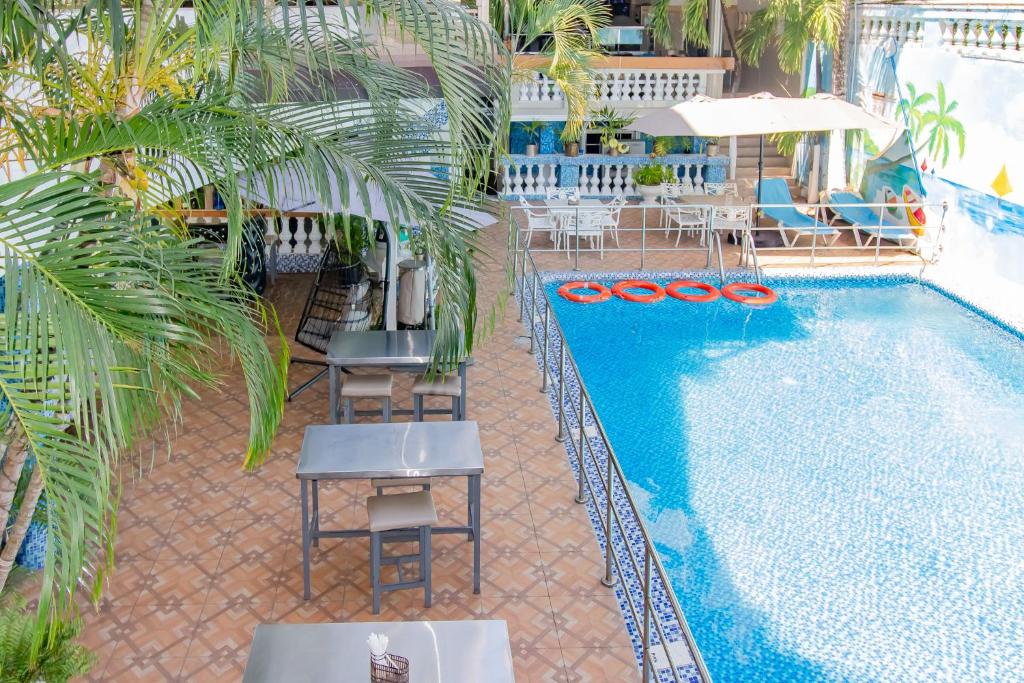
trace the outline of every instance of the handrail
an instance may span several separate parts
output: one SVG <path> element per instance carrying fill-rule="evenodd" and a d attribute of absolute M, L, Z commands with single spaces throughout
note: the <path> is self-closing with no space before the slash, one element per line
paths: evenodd
<path fill-rule="evenodd" d="M 642 605 L 637 604 L 636 598 L 627 587 L 623 592 L 627 608 L 641 635 L 642 680 L 646 683 L 651 680 L 651 674 L 666 668 L 655 660 L 655 648 L 661 647 L 675 683 L 690 679 L 682 675 L 669 647 L 670 643 L 662 618 L 653 607 L 653 588 L 658 581 L 668 598 L 670 608 L 701 680 L 710 683 L 711 678 L 675 595 L 652 539 L 629 488 L 627 480 L 583 380 L 560 323 L 551 314 L 550 302 L 540 283 L 540 272 L 528 246 L 520 241 L 520 229 L 515 216 L 511 216 L 509 243 L 513 250 L 511 276 L 519 294 L 520 321 L 525 319 L 527 303 L 527 281 L 529 277 L 530 354 L 534 353 L 537 340 L 538 303 L 543 302 L 542 377 L 540 391 L 546 393 L 552 369 L 549 362 L 550 332 L 553 326 L 558 340 L 558 431 L 555 440 L 564 441 L 570 416 L 574 417 L 579 430 L 579 441 L 572 441 L 578 472 L 577 503 L 585 503 L 588 495 L 598 509 L 603 505 L 601 527 L 605 541 L 605 572 L 601 582 L 608 587 L 614 585 L 617 576 L 623 576 L 624 560 L 615 553 L 612 538 L 617 532 L 629 550 L 627 559 L 642 590 Z M 638 531 L 643 545 L 643 559 L 639 562 L 632 550 L 632 541 L 621 511 L 614 501 L 616 493 L 621 493 Z M 603 465 L 586 432 L 587 410 L 606 454 Z M 566 368 L 577 383 L 578 395 L 575 401 L 566 396 Z M 658 643 L 653 642 L 652 626 L 657 636 Z"/>

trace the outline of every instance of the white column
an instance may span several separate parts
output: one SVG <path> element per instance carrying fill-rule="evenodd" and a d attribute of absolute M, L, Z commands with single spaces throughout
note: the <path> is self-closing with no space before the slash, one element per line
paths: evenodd
<path fill-rule="evenodd" d="M 738 153 L 737 137 L 732 135 L 729 139 L 729 167 L 728 176 L 730 180 L 734 180 L 736 176 L 737 161 Z"/>
<path fill-rule="evenodd" d="M 709 31 L 709 38 L 710 46 L 708 52 L 708 56 L 715 57 L 720 57 L 722 53 L 724 28 L 723 27 L 723 16 L 721 0 L 711 0 L 708 5 Z"/>

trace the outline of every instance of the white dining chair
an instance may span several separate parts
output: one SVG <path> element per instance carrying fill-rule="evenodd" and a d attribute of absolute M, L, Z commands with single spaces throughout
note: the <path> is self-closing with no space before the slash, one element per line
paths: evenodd
<path fill-rule="evenodd" d="M 555 247 L 557 250 L 556 231 L 556 226 L 550 212 L 545 209 L 541 210 L 531 205 L 526 199 L 519 197 L 520 208 L 525 214 L 527 218 L 527 232 L 525 246 L 529 248 L 532 237 L 532 234 L 537 231 L 549 232 L 549 238 L 556 242 Z"/>

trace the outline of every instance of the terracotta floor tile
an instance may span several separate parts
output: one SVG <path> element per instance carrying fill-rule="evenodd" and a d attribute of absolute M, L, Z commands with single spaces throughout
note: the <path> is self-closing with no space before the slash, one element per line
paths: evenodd
<path fill-rule="evenodd" d="M 605 561 L 601 552 L 597 551 L 579 552 L 567 552 L 557 551 L 541 553 L 548 591 L 552 597 L 606 595 L 614 595 L 614 587 L 606 587 L 600 581 L 605 573 Z"/>
<path fill-rule="evenodd" d="M 106 680 L 121 683 L 163 683 L 177 680 L 180 671 L 184 662 L 182 658 L 127 657 L 123 658 L 115 657 L 107 665 L 104 674 Z"/>
<path fill-rule="evenodd" d="M 248 654 L 255 628 L 258 624 L 270 622 L 272 617 L 272 604 L 252 603 L 224 605 L 208 604 L 204 607 L 187 652 L 187 658 L 209 658 L 223 660 L 236 660 L 245 658 Z"/>
<path fill-rule="evenodd" d="M 184 660 L 179 675 L 179 680 L 183 683 L 226 683 L 230 681 L 238 681 L 242 680 L 247 658 L 247 651 L 245 656 L 233 659 L 227 658 L 188 658 Z"/>
<path fill-rule="evenodd" d="M 641 677 L 633 647 L 616 647 L 614 648 L 563 648 L 562 652 L 569 683 L 639 683 Z"/>
<path fill-rule="evenodd" d="M 560 647 L 559 641 L 550 599 L 545 597 L 522 597 L 500 598 L 484 597 L 481 602 L 482 606 L 481 617 L 485 619 L 502 619 L 507 621 L 510 635 L 510 642 L 513 653 L 522 649 L 551 649 Z"/>
<path fill-rule="evenodd" d="M 140 592 L 136 605 L 203 605 L 215 577 L 219 557 L 205 557 L 195 561 L 183 561 L 155 562 L 146 584 Z"/>
<path fill-rule="evenodd" d="M 201 613 L 202 607 L 198 605 L 178 606 L 136 606 L 132 613 L 130 622 L 126 627 L 124 636 L 112 656 L 114 660 L 122 658 L 138 657 L 143 658 L 165 658 L 182 657 L 186 654 Z"/>
<path fill-rule="evenodd" d="M 563 662 L 562 654 L 560 649 L 541 649 L 520 648 L 512 650 L 513 663 L 516 683 L 563 683 L 567 680 Z"/>
<path fill-rule="evenodd" d="M 578 552 L 597 551 L 599 547 L 590 521 L 586 514 L 582 505 L 576 505 L 566 511 L 551 511 L 544 509 L 535 510 L 531 516 L 535 527 L 540 531 L 537 536 L 539 548 L 542 552 L 557 551 L 574 551 Z"/>
<path fill-rule="evenodd" d="M 227 552 L 221 557 L 209 592 L 206 598 L 206 604 L 256 604 L 272 606 L 282 579 L 283 549 L 277 548 L 269 552 L 253 551 L 243 553 Z"/>
<path fill-rule="evenodd" d="M 171 532 L 165 537 L 163 546 L 157 558 L 158 562 L 185 562 L 207 558 L 218 558 L 231 537 L 231 522 L 224 518 L 219 517 L 211 521 L 198 522 L 194 520 L 176 521 L 172 527 Z"/>
<path fill-rule="evenodd" d="M 302 599 L 301 595 L 284 594 L 278 595 L 273 606 L 271 623 L 333 623 L 342 621 L 347 613 L 342 599 L 330 595 L 318 597 L 314 597 L 308 601 Z"/>
<path fill-rule="evenodd" d="M 622 616 L 615 598 L 610 596 L 579 596 L 575 597 L 550 597 L 559 636 L 560 645 L 564 648 L 585 647 L 630 647 L 630 642 L 625 629 Z"/>

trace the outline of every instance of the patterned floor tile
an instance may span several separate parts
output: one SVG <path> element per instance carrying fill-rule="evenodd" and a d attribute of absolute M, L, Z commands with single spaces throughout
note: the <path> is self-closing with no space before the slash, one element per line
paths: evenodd
<path fill-rule="evenodd" d="M 269 552 L 254 550 L 242 553 L 227 552 L 221 557 L 209 592 L 206 599 L 206 604 L 231 604 L 235 605 L 248 603 L 272 606 L 282 580 L 283 550 L 278 547 Z"/>
<path fill-rule="evenodd" d="M 214 658 L 188 658 L 184 660 L 179 675 L 179 680 L 183 683 L 226 683 L 230 681 L 240 681 L 244 673 L 247 657 L 242 657 L 234 659 Z"/>
<path fill-rule="evenodd" d="M 570 683 L 639 683 L 641 679 L 633 647 L 617 647 L 615 648 L 562 648 L 567 678 Z"/>
<path fill-rule="evenodd" d="M 166 658 L 185 657 L 202 610 L 200 604 L 187 606 L 136 606 L 132 613 L 130 622 L 126 625 L 124 635 L 112 656 L 113 659 L 134 657 L 149 658 Z"/>
<path fill-rule="evenodd" d="M 204 604 L 215 575 L 219 558 L 212 556 L 193 561 L 181 562 L 176 561 L 162 562 L 155 562 L 146 584 L 139 593 L 136 605 L 162 605 L 175 606 Z"/>
<path fill-rule="evenodd" d="M 517 683 L 563 683 L 567 680 L 561 649 L 544 649 L 514 648 L 512 652 L 514 671 Z"/>
<path fill-rule="evenodd" d="M 209 658 L 223 660 L 237 660 L 247 657 L 255 629 L 258 624 L 271 622 L 273 604 L 243 603 L 245 604 L 222 605 L 208 604 L 203 609 L 186 655 L 189 658 Z"/>
<path fill-rule="evenodd" d="M 184 662 L 183 658 L 125 657 L 114 657 L 108 664 L 104 672 L 105 680 L 121 683 L 164 683 L 177 680 Z"/>
<path fill-rule="evenodd" d="M 507 621 L 510 635 L 510 644 L 513 652 L 524 649 L 551 649 L 560 647 L 559 641 L 550 599 L 546 596 L 540 597 L 483 598 L 481 616 L 485 619 L 502 619 Z"/>
<path fill-rule="evenodd" d="M 614 587 L 606 587 L 600 581 L 605 574 L 605 559 L 599 551 L 576 552 L 557 552 L 541 553 L 549 595 L 553 597 L 605 595 L 614 595 Z"/>
<path fill-rule="evenodd" d="M 608 596 L 587 596 L 583 597 L 550 597 L 559 636 L 560 646 L 564 648 L 589 647 L 630 647 L 630 642 L 626 632 L 618 605 L 614 597 Z"/>

